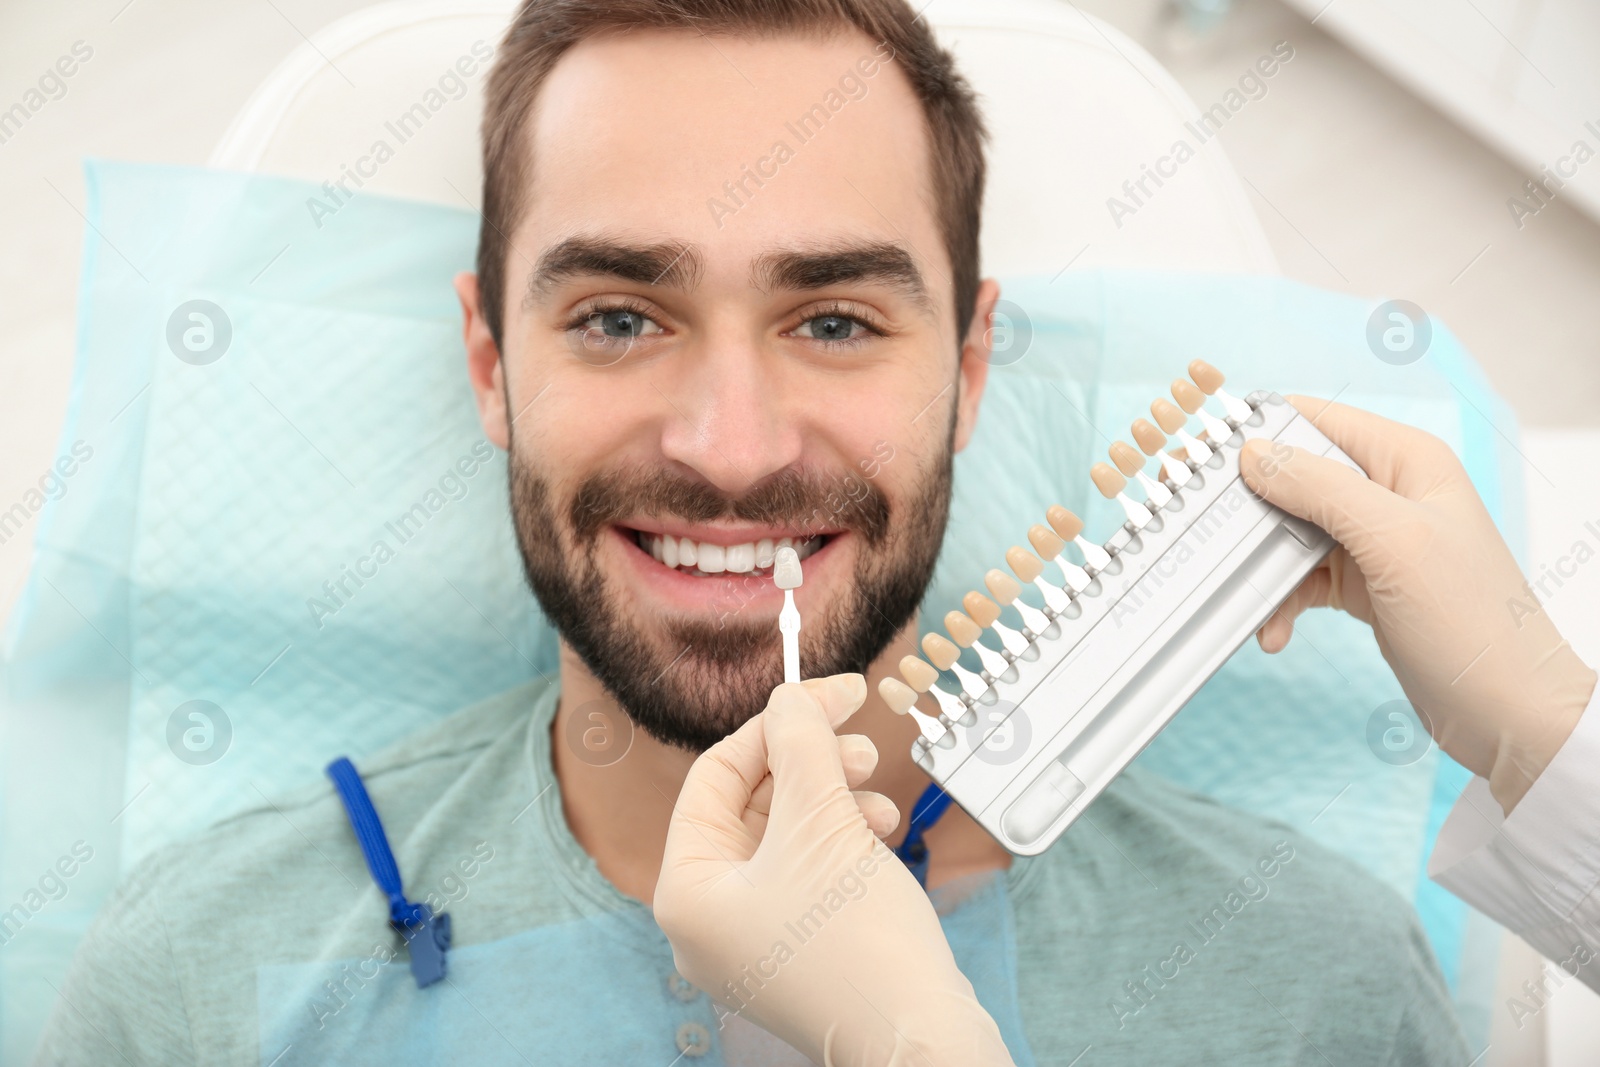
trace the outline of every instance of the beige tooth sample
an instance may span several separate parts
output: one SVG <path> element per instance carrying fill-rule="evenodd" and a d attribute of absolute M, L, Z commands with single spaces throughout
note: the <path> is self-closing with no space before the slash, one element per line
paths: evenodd
<path fill-rule="evenodd" d="M 990 627 L 1000 618 L 1001 610 L 998 604 L 976 591 L 969 591 L 963 598 L 962 604 L 966 614 L 980 627 Z"/>
<path fill-rule="evenodd" d="M 1015 579 L 996 568 L 988 571 L 985 576 L 985 585 L 998 603 L 1003 604 L 1009 604 L 1016 600 L 1020 593 L 1020 586 Z"/>
<path fill-rule="evenodd" d="M 936 666 L 942 670 L 953 672 L 957 677 L 963 690 L 969 697 L 978 698 L 989 688 L 989 682 L 958 664 L 961 648 L 940 634 L 930 632 L 924 635 L 921 642 L 923 653 Z M 970 725 L 976 722 L 975 713 L 967 709 L 953 709 L 946 712 L 961 725 Z"/>
<path fill-rule="evenodd" d="M 910 715 L 917 723 L 923 739 L 928 745 L 946 748 L 953 744 L 953 738 L 935 716 L 930 715 L 916 708 L 918 693 L 898 678 L 887 676 L 880 681 L 878 688 L 879 694 L 889 708 L 897 714 Z"/>
<path fill-rule="evenodd" d="M 1012 546 L 1005 554 L 1006 561 L 1013 571 L 1022 581 L 1032 583 L 1042 574 L 1043 566 L 1040 560 L 1032 554 L 1017 546 Z"/>
<path fill-rule="evenodd" d="M 900 661 L 899 672 L 906 682 L 917 692 L 928 692 L 938 679 L 938 671 L 919 657 L 912 655 L 907 655 Z"/>
<path fill-rule="evenodd" d="M 1047 510 L 1046 518 L 1052 528 L 1064 541 L 1075 542 L 1080 536 L 1084 527 L 1082 520 L 1075 513 L 1060 505 L 1053 505 Z"/>
<path fill-rule="evenodd" d="M 1041 524 L 1036 524 L 1029 528 L 1028 539 L 1042 560 L 1055 560 L 1075 593 L 1088 586 L 1092 580 L 1088 573 L 1062 555 L 1066 543 L 1058 532 Z M 1072 531 L 1081 530 L 1082 525 L 1072 513 L 1058 505 L 1052 507 L 1051 512 L 1059 512 L 1069 520 L 1062 523 L 1060 528 Z"/>
<path fill-rule="evenodd" d="M 1171 498 L 1171 493 L 1163 486 L 1149 478 L 1144 472 L 1145 457 L 1128 444 L 1120 440 L 1113 443 L 1109 449 L 1110 457 L 1120 472 L 1128 478 L 1137 478 L 1144 490 L 1151 508 L 1164 506 Z"/>
<path fill-rule="evenodd" d="M 1047 510 L 1046 517 L 1053 530 L 1065 541 L 1075 544 L 1083 555 L 1088 565 L 1097 569 L 1104 569 L 1109 563 L 1109 556 L 1102 547 L 1083 538 L 1082 533 L 1084 526 L 1083 521 L 1073 512 L 1060 505 L 1053 505 Z M 1063 558 L 1062 563 L 1063 567 L 1068 566 Z M 1086 573 L 1083 579 L 1087 582 L 1088 577 Z"/>
<path fill-rule="evenodd" d="M 1245 422 L 1254 413 L 1248 404 L 1234 397 L 1222 388 L 1225 378 L 1221 372 L 1205 361 L 1197 359 L 1191 362 L 1188 368 L 1190 376 L 1202 392 L 1215 398 L 1223 407 L 1228 417 L 1235 422 Z"/>
<path fill-rule="evenodd" d="M 1091 470 L 1091 477 L 1099 491 L 1107 498 L 1116 500 L 1123 508 L 1129 521 L 1135 529 L 1141 528 L 1150 520 L 1152 513 L 1149 509 L 1126 496 L 1123 491 L 1127 483 L 1122 474 L 1106 463 L 1100 462 L 1095 464 Z"/>
<path fill-rule="evenodd" d="M 1151 405 L 1152 416 L 1161 430 L 1170 435 L 1178 433 L 1186 423 L 1186 417 L 1169 401 L 1164 398 L 1157 398 Z"/>
<path fill-rule="evenodd" d="M 1109 499 L 1115 499 L 1122 491 L 1126 484 L 1125 478 L 1116 470 L 1106 463 L 1098 462 L 1091 469 L 1091 478 L 1102 495 Z"/>
<path fill-rule="evenodd" d="M 950 670 L 955 664 L 960 654 L 960 648 L 943 636 L 931 632 L 924 635 L 921 643 L 924 654 L 932 664 L 942 670 Z"/>
<path fill-rule="evenodd" d="M 1115 466 L 1125 477 L 1131 478 L 1144 468 L 1143 458 L 1133 447 L 1122 441 L 1114 441 L 1109 450 L 1109 456 Z"/>
<path fill-rule="evenodd" d="M 1192 477 L 1192 473 L 1180 458 L 1164 451 L 1167 440 L 1166 435 L 1145 419 L 1138 419 L 1132 425 L 1132 434 L 1139 447 L 1148 455 L 1159 459 L 1167 477 L 1180 487 L 1185 486 Z"/>
<path fill-rule="evenodd" d="M 1206 430 L 1208 437 L 1214 442 L 1220 443 L 1226 440 L 1233 432 L 1232 428 L 1204 409 L 1205 395 L 1193 384 L 1186 379 L 1174 379 L 1171 390 L 1180 407 L 1186 412 L 1199 418 Z"/>
<path fill-rule="evenodd" d="M 1048 560 L 1058 558 L 1065 547 L 1065 541 L 1055 532 L 1042 524 L 1035 524 L 1028 530 L 1028 538 L 1035 551 L 1041 559 Z"/>
<path fill-rule="evenodd" d="M 1017 546 L 1013 546 L 1006 551 L 1006 561 L 1020 580 L 1034 584 L 1038 588 L 1050 610 L 1056 612 L 1065 611 L 1070 603 L 1070 595 L 1063 589 L 1046 580 L 1040 580 L 1045 567 L 1039 558 Z M 1063 561 L 1063 567 L 1071 567 L 1069 563 Z"/>
<path fill-rule="evenodd" d="M 1181 408 L 1188 414 L 1194 414 L 1200 409 L 1204 402 L 1204 394 L 1192 383 L 1185 379 L 1176 379 L 1172 382 L 1171 389 L 1173 397 Z"/>
<path fill-rule="evenodd" d="M 952 610 L 946 614 L 944 620 L 945 628 L 956 644 L 962 647 L 969 647 L 977 643 L 983 628 L 970 617 L 959 611 Z"/>
<path fill-rule="evenodd" d="M 1163 398 L 1159 398 L 1152 402 L 1151 409 L 1153 417 L 1164 432 L 1178 437 L 1189 459 L 1199 466 L 1211 458 L 1211 449 L 1187 433 L 1183 428 L 1187 420 L 1185 415 L 1174 405 Z"/>
<path fill-rule="evenodd" d="M 974 590 L 965 594 L 962 601 L 966 616 L 981 628 L 993 628 L 1005 648 L 1014 655 L 1021 655 L 1028 648 L 1028 640 L 1015 630 L 999 622 L 1001 608 L 996 602 Z"/>
<path fill-rule="evenodd" d="M 879 694 L 890 709 L 898 714 L 906 714 L 914 707 L 918 694 L 901 680 L 890 676 L 886 676 L 878 683 Z"/>
<path fill-rule="evenodd" d="M 1158 456 L 1166 443 L 1166 436 L 1146 419 L 1136 419 L 1132 426 L 1132 435 L 1142 451 L 1148 456 Z"/>
<path fill-rule="evenodd" d="M 964 648 L 973 648 L 988 675 L 997 677 L 1006 673 L 1010 667 L 1005 658 L 979 640 L 983 627 L 971 617 L 959 611 L 951 610 L 945 617 L 945 628 L 956 644 Z"/>
<path fill-rule="evenodd" d="M 985 585 L 998 603 L 1013 605 L 1022 618 L 1025 626 L 1035 634 L 1042 634 L 1050 624 L 1049 619 L 1036 609 L 1020 599 L 1021 586 L 1015 579 L 996 568 L 985 573 Z"/>

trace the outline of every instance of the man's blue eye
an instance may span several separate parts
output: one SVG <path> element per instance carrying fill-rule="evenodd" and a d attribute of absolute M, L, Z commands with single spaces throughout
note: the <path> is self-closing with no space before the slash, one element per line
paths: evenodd
<path fill-rule="evenodd" d="M 601 313 L 601 328 L 608 337 L 631 338 L 640 336 L 644 331 L 646 319 L 635 312 L 627 310 L 614 310 Z"/>
<path fill-rule="evenodd" d="M 813 339 L 838 342 L 858 339 L 857 328 L 865 332 L 865 327 L 859 321 L 848 316 L 836 314 L 826 314 L 813 317 L 801 324 L 806 335 Z"/>

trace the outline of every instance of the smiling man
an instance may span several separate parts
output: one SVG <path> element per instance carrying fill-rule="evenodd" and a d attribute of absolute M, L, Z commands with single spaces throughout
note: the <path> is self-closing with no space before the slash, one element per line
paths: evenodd
<path fill-rule="evenodd" d="M 363 763 L 360 770 L 394 848 L 406 896 L 452 916 L 447 977 L 421 988 L 364 861 L 337 795 L 322 782 L 150 858 L 107 905 L 76 959 L 40 1054 L 45 1063 L 537 1062 L 541 1064 L 798 1063 L 797 1054 L 685 982 L 649 909 L 675 799 L 696 756 L 760 711 L 782 674 L 771 556 L 786 541 L 803 557 L 801 661 L 807 677 L 860 670 L 873 685 L 908 651 L 946 526 L 954 457 L 976 428 L 997 287 L 977 272 L 984 134 L 974 94 L 904 0 L 535 0 L 520 9 L 497 55 L 484 122 L 484 212 L 477 274 L 458 278 L 470 375 L 487 435 L 510 455 L 512 509 L 529 585 L 562 638 L 559 683 L 534 685 L 469 709 Z M 1282 826 L 1233 812 L 1136 772 L 1125 775 L 1048 855 L 1015 861 L 957 809 L 931 830 L 929 881 L 952 952 L 1019 1064 L 1152 1062 L 1463 1064 L 1468 1058 L 1440 976 L 1411 910 L 1387 888 Z M 906 758 L 916 727 L 872 698 L 850 722 L 885 758 L 842 745 L 847 776 L 907 811 L 928 781 Z"/>

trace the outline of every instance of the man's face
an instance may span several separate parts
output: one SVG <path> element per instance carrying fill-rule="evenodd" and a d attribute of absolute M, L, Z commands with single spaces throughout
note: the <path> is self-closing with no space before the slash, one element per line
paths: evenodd
<path fill-rule="evenodd" d="M 934 215 L 925 121 L 888 48 L 856 35 L 823 42 L 784 36 L 761 42 L 654 31 L 588 41 L 568 52 L 551 72 L 532 115 L 533 177 L 507 260 L 504 326 L 498 363 L 468 286 L 468 341 L 486 432 L 510 452 L 513 512 L 529 581 L 565 641 L 635 720 L 660 741 L 702 751 L 760 710 L 783 671 L 777 616 L 784 598 L 771 579 L 770 555 L 787 538 L 803 559 L 801 662 L 805 677 L 865 669 L 911 617 L 931 576 L 947 517 L 952 450 L 966 443 L 987 367 L 977 346 L 960 359 L 949 264 Z M 980 339 L 995 293 L 986 283 L 972 336 Z"/>

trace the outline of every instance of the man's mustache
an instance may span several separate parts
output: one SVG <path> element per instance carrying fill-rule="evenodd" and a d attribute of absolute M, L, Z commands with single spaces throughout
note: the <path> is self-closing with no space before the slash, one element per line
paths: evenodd
<path fill-rule="evenodd" d="M 827 530 L 847 530 L 862 535 L 871 546 L 880 544 L 890 529 L 889 503 L 884 493 L 868 478 L 852 471 L 831 475 L 803 468 L 785 467 L 738 496 L 728 496 L 710 484 L 658 467 L 641 464 L 593 475 L 581 482 L 570 503 L 568 518 L 579 544 L 589 543 L 605 529 L 634 516 L 670 517 L 701 523 L 730 519 L 791 529 L 804 536 Z"/>

